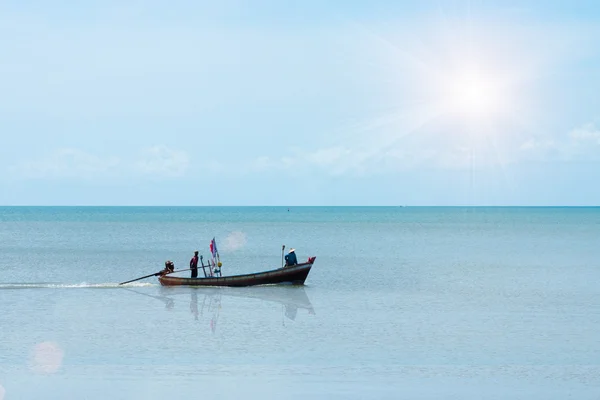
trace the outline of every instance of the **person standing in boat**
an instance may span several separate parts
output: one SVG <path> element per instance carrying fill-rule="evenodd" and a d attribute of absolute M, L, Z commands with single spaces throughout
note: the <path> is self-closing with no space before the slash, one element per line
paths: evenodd
<path fill-rule="evenodd" d="M 198 251 L 196 251 L 195 250 L 194 255 L 190 261 L 191 277 L 193 278 L 197 278 L 198 274 Z"/>
<path fill-rule="evenodd" d="M 297 265 L 297 259 L 294 248 L 291 248 L 289 252 L 285 257 L 286 265 L 287 266 Z"/>

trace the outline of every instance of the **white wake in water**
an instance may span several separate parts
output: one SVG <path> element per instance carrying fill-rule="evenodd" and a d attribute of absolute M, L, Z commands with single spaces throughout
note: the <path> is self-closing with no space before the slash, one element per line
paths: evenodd
<path fill-rule="evenodd" d="M 89 283 L 83 282 L 78 284 L 68 283 L 0 283 L 0 289 L 20 289 L 43 288 L 57 288 L 61 289 L 66 288 L 102 288 L 145 287 L 150 287 L 158 285 L 151 283 L 136 282 L 123 285 L 119 285 L 119 283 Z"/>

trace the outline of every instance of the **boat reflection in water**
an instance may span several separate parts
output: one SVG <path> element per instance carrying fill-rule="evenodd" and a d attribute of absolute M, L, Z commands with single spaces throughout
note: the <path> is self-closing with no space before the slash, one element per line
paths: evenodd
<path fill-rule="evenodd" d="M 128 288 L 123 289 L 159 300 L 165 304 L 165 309 L 170 311 L 176 309 L 176 304 L 183 304 L 189 297 L 189 308 L 196 321 L 206 315 L 211 316 L 210 327 L 214 334 L 222 305 L 222 301 L 228 297 L 242 299 L 254 299 L 262 301 L 278 303 L 282 305 L 284 316 L 290 320 L 295 321 L 299 310 L 306 310 L 309 315 L 315 315 L 314 308 L 303 286 L 265 286 L 249 288 L 214 287 L 166 287 L 160 286 L 157 294 L 152 294 Z M 153 287 L 152 292 L 156 293 Z"/>

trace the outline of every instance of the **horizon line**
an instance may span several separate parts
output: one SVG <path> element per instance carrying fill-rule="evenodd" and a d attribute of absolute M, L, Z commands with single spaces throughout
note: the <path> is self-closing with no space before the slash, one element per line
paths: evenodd
<path fill-rule="evenodd" d="M 286 208 L 290 209 L 295 208 L 317 208 L 328 207 L 351 208 L 452 208 L 598 208 L 600 205 L 288 205 L 194 205 L 88 205 L 84 204 L 78 205 L 39 205 L 31 204 L 29 205 L 0 205 L 0 208 L 35 207 L 40 208 L 49 207 L 60 207 L 65 208 L 69 207 L 90 208 L 96 207 L 97 208 L 124 208 L 128 207 L 133 208 L 220 208 Z"/>

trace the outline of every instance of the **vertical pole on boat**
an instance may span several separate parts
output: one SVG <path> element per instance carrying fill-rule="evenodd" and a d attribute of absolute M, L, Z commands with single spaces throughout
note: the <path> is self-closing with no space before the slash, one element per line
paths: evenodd
<path fill-rule="evenodd" d="M 285 245 L 282 245 L 282 269 L 284 266 L 284 253 Z"/>
<path fill-rule="evenodd" d="M 218 273 L 217 274 L 219 277 L 223 275 L 221 273 L 221 269 L 222 263 L 220 261 L 220 257 L 218 251 L 217 252 L 217 269 Z"/>
<path fill-rule="evenodd" d="M 200 258 L 201 264 L 203 271 L 205 279 L 207 277 L 206 273 L 205 266 L 203 263 L 203 257 L 201 254 Z"/>

